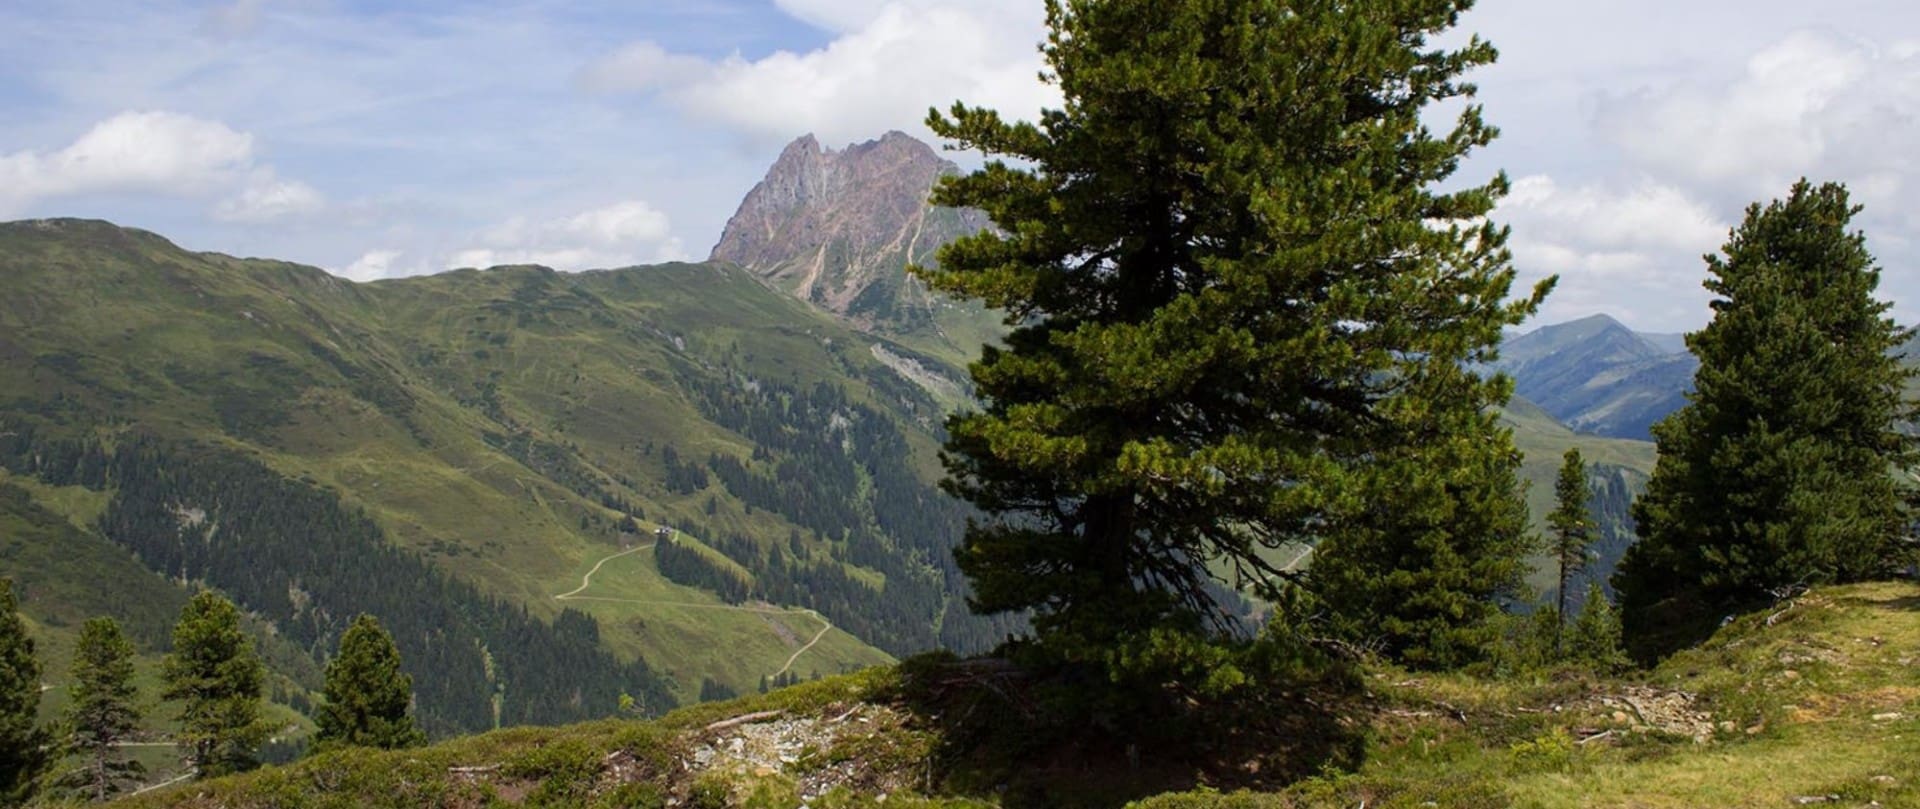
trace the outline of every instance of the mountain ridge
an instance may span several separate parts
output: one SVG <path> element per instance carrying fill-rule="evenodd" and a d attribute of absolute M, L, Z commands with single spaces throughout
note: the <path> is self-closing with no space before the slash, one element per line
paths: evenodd
<path fill-rule="evenodd" d="M 1657 341 L 1635 332 L 1607 314 L 1597 314 L 1571 321 L 1549 325 L 1506 338 L 1494 367 L 1514 377 L 1517 394 L 1533 402 L 1556 419 L 1581 432 L 1614 438 L 1651 439 L 1650 426 L 1684 404 L 1698 360 L 1684 350 L 1676 352 Z"/>
<path fill-rule="evenodd" d="M 907 265 L 932 265 L 939 247 L 991 225 L 983 212 L 934 206 L 928 198 L 941 178 L 959 172 L 959 167 L 916 138 L 897 131 L 837 150 L 824 147 L 811 133 L 786 146 L 760 182 L 746 194 L 708 258 L 744 267 L 774 287 L 834 314 L 858 330 L 888 336 L 957 366 L 997 333 L 996 318 L 978 307 L 941 298 L 903 270 Z"/>

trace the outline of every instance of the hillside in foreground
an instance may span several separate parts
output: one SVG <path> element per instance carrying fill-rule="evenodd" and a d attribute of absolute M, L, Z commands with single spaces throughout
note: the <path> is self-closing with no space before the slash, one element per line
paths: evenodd
<path fill-rule="evenodd" d="M 703 704 L 656 720 L 500 731 L 410 752 L 341 752 L 233 778 L 175 787 L 121 803 L 131 807 L 186 807 L 504 805 L 755 807 L 1137 805 L 1144 807 L 1441 807 L 1920 806 L 1920 668 L 1920 586 L 1903 582 L 1825 588 L 1766 611 L 1734 618 L 1707 644 L 1673 657 L 1654 670 L 1612 679 L 1575 674 L 1496 680 L 1368 667 L 1348 694 L 1307 694 L 1300 704 L 1325 710 L 1318 740 L 1296 734 L 1207 744 L 1206 751 L 1149 749 L 1107 756 L 1097 733 L 1086 734 L 1069 749 L 1022 747 L 1032 737 L 1015 721 L 984 740 L 955 732 L 976 712 L 1009 714 L 1032 710 L 1016 676 L 987 662 L 914 661 L 730 702 Z M 1313 770 L 1342 756 L 1358 756 L 1358 767 Z M 1339 751 L 1319 762 L 1301 753 Z"/>

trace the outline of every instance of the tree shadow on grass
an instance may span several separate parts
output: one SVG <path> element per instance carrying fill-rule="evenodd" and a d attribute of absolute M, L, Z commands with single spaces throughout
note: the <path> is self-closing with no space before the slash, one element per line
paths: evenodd
<path fill-rule="evenodd" d="M 1331 676 L 1314 682 L 1248 686 L 1225 698 L 1198 700 L 1183 697 L 1177 682 L 1163 692 L 1171 699 L 1110 698 L 1097 692 L 1113 687 L 1103 680 L 1061 671 L 1038 675 L 1003 659 L 962 660 L 936 654 L 905 661 L 896 702 L 911 714 L 914 723 L 940 738 L 931 779 L 937 793 L 996 799 L 1011 809 L 1031 807 L 1115 807 L 1152 795 L 1202 787 L 1272 791 L 1307 776 L 1358 766 L 1364 754 L 1363 722 L 1349 721 L 1359 690 Z"/>

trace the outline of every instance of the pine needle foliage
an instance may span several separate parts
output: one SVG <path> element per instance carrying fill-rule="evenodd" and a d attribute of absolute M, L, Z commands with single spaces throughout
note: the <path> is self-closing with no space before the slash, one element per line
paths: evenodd
<path fill-rule="evenodd" d="M 75 789 L 95 801 L 105 801 L 145 775 L 144 765 L 122 753 L 121 743 L 131 740 L 142 722 L 134 681 L 134 649 L 118 625 L 112 618 L 100 617 L 85 621 L 75 648 L 64 720 L 69 731 L 69 750 L 83 758 L 86 765 L 67 780 Z"/>
<path fill-rule="evenodd" d="M 1843 185 L 1799 181 L 1786 199 L 1750 207 L 1719 255 L 1707 256 L 1714 319 L 1686 341 L 1701 362 L 1688 405 L 1653 427 L 1660 457 L 1646 491 L 1632 507 L 1642 539 L 1627 552 L 1615 579 L 1629 643 L 1641 657 L 1655 656 L 1691 639 L 1675 635 L 1674 627 L 1709 629 L 1721 616 L 1807 585 L 1865 580 L 1887 574 L 1906 561 L 1912 497 L 1891 474 L 1920 462 L 1914 437 L 1900 428 L 1916 415 L 1903 390 L 1917 372 L 1902 365 L 1896 350 L 1913 335 L 1887 317 L 1890 304 L 1875 297 L 1880 275 L 1861 232 L 1849 227 L 1856 208 Z"/>
<path fill-rule="evenodd" d="M 1435 135 L 1421 120 L 1431 104 L 1471 98 L 1464 74 L 1495 59 L 1494 48 L 1476 38 L 1450 49 L 1430 43 L 1472 5 L 1465 0 L 1383 2 L 1056 0 L 1047 3 L 1046 79 L 1060 88 L 1065 104 L 1028 124 L 960 103 L 928 124 L 949 143 L 990 155 L 984 169 L 942 183 L 936 202 L 985 210 L 998 227 L 945 247 L 937 269 L 916 269 L 934 288 L 1005 310 L 1012 332 L 970 368 L 982 407 L 949 419 L 948 488 L 984 511 L 957 551 L 979 612 L 1034 610 L 1040 635 L 1095 640 L 1218 616 L 1208 566 L 1271 591 L 1293 574 L 1277 561 L 1291 544 L 1322 542 L 1313 576 L 1351 628 L 1394 622 L 1382 644 L 1401 650 L 1490 615 L 1492 594 L 1518 583 L 1525 508 L 1513 497 L 1514 450 L 1491 410 L 1510 396 L 1510 381 L 1465 370 L 1491 357 L 1502 331 L 1534 310 L 1548 285 L 1515 302 L 1505 229 L 1483 219 L 1509 187 L 1505 176 L 1437 191 L 1467 154 L 1497 134 L 1467 102 L 1449 131 Z"/>
<path fill-rule="evenodd" d="M 342 746 L 359 746 L 392 749 L 417 746 L 425 742 L 425 734 L 417 728 L 410 714 L 413 697 L 411 676 L 402 672 L 400 654 L 392 639 L 373 616 L 362 614 L 355 619 L 341 638 L 339 653 L 325 668 L 324 703 L 317 712 L 316 752 Z"/>
<path fill-rule="evenodd" d="M 1597 582 L 1590 582 L 1581 610 L 1566 636 L 1566 642 L 1563 659 L 1577 661 L 1601 673 L 1618 672 L 1630 664 L 1622 646 L 1622 629 L 1618 612 L 1602 586 Z"/>
<path fill-rule="evenodd" d="M 35 644 L 18 612 L 18 605 L 11 579 L 0 578 L 0 807 L 24 803 L 38 787 L 39 779 L 51 764 L 49 751 L 51 735 L 38 721 L 37 713 L 41 692 L 41 665 L 35 654 Z"/>
<path fill-rule="evenodd" d="M 259 765 L 257 749 L 269 732 L 261 717 L 264 667 L 240 625 L 240 614 L 232 602 L 212 591 L 202 590 L 189 600 L 173 630 L 171 651 L 163 661 L 164 698 L 180 703 L 178 739 L 200 777 L 207 778 L 249 770 Z"/>

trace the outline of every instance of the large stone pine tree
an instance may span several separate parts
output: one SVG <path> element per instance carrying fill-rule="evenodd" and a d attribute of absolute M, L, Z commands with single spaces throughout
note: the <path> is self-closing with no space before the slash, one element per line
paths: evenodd
<path fill-rule="evenodd" d="M 1667 651 L 1717 622 L 1727 611 L 1769 599 L 1784 587 L 1866 579 L 1889 572 L 1899 562 L 1911 515 L 1894 471 L 1913 468 L 1916 458 L 1914 439 L 1900 428 L 1915 415 L 1903 389 L 1914 374 L 1893 353 L 1910 334 L 1887 317 L 1889 304 L 1874 297 L 1880 276 L 1861 232 L 1848 229 L 1857 210 L 1841 184 L 1812 185 L 1802 180 L 1785 200 L 1750 207 L 1719 256 L 1707 256 L 1714 319 L 1686 341 L 1701 362 L 1688 405 L 1653 427 L 1660 454 L 1652 479 L 1632 510 L 1642 538 L 1624 557 L 1616 579 L 1629 646 L 1643 657 Z"/>
<path fill-rule="evenodd" d="M 971 367 L 982 407 L 949 420 L 948 487 L 985 511 L 957 551 L 980 611 L 1034 610 L 1040 635 L 1095 640 L 1209 614 L 1210 564 L 1252 581 L 1278 582 L 1284 546 L 1325 541 L 1314 564 L 1328 601 L 1356 626 L 1387 627 L 1383 642 L 1401 649 L 1484 617 L 1493 593 L 1517 581 L 1525 513 L 1512 491 L 1514 452 L 1490 410 L 1511 393 L 1508 381 L 1471 374 L 1462 366 L 1489 358 L 1504 328 L 1532 312 L 1545 288 L 1515 303 L 1505 229 L 1483 220 L 1508 186 L 1504 177 L 1439 189 L 1466 154 L 1495 137 L 1477 105 L 1463 104 L 1450 130 L 1431 133 L 1421 117 L 1431 104 L 1471 96 L 1463 75 L 1496 55 L 1477 38 L 1451 49 L 1430 42 L 1471 5 L 1471 0 L 1167 2 L 1156 0 L 1050 0 L 1044 56 L 1065 104 L 1032 123 L 1011 123 L 990 110 L 959 105 L 928 123 L 943 139 L 990 155 L 983 170 L 944 182 L 935 201 L 985 210 L 998 227 L 949 245 L 922 275 L 936 288 L 1006 310 L 1012 332 Z"/>

